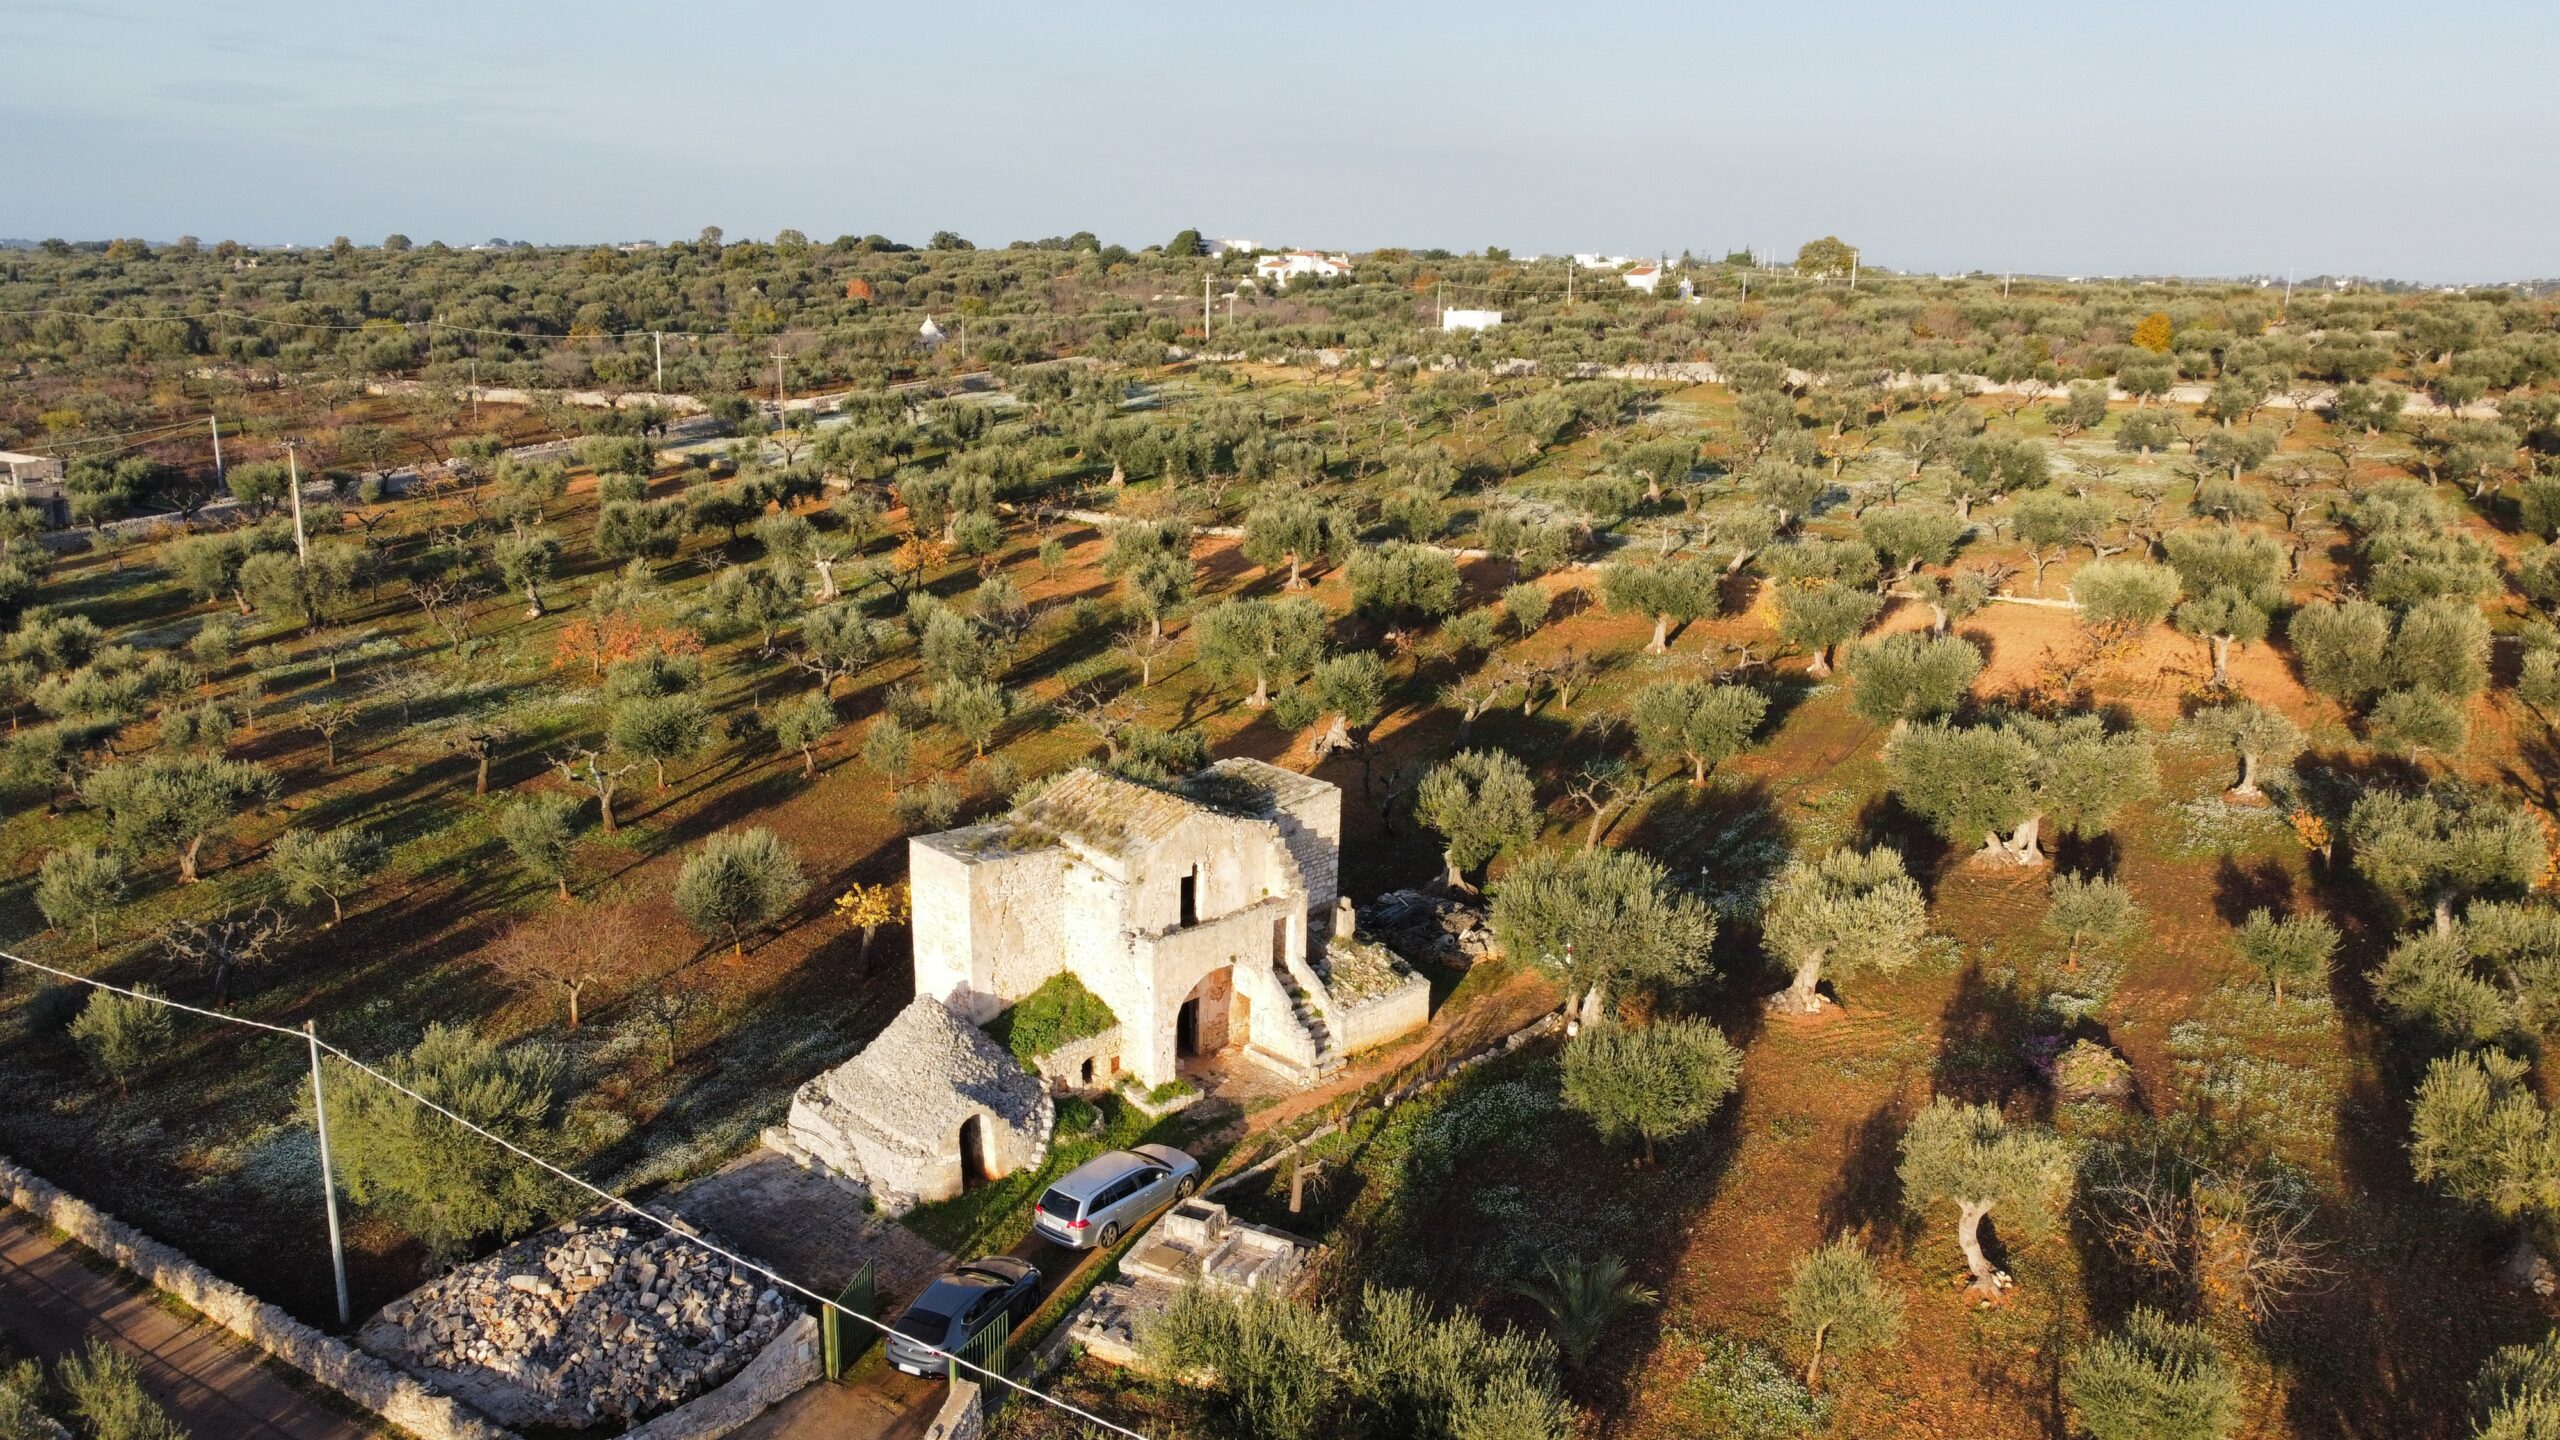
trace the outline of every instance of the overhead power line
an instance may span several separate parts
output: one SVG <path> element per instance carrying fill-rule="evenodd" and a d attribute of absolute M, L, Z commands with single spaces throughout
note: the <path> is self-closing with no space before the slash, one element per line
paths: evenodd
<path fill-rule="evenodd" d="M 295 1029 L 189 1005 L 161 995 L 119 986 L 0 950 L 0 959 L 59 979 L 209 1019 L 276 1034 L 316 1047 L 357 1071 L 621 1213 L 656 1227 L 663 1233 L 719 1257 L 825 1309 L 868 1325 L 885 1337 L 894 1333 L 892 1325 L 851 1309 L 759 1263 L 678 1226 L 659 1215 L 596 1186 L 502 1136 L 489 1131 L 356 1058 L 307 1029 Z M 1052 1394 L 933 1345 L 922 1346 L 948 1364 L 1025 1395 L 1095 1427 L 1130 1440 L 1150 1440 L 1144 1433 L 1124 1427 Z"/>

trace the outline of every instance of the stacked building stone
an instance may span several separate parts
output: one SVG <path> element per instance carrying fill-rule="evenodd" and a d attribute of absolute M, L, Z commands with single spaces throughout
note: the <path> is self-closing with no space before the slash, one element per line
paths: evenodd
<path fill-rule="evenodd" d="M 623 1421 L 677 1405 L 728 1380 L 778 1334 L 796 1310 L 758 1277 L 679 1237 L 634 1223 L 571 1222 L 440 1278 L 384 1308 L 359 1337 L 364 1347 L 458 1394 L 506 1425 L 574 1428 Z"/>

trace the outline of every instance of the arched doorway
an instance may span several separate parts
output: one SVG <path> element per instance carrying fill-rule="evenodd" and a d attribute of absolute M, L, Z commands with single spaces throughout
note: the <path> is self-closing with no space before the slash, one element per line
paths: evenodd
<path fill-rule="evenodd" d="M 961 1125 L 958 1138 L 962 1188 L 964 1192 L 984 1185 L 992 1176 L 986 1151 L 986 1124 L 984 1115 L 971 1115 Z"/>
<path fill-rule="evenodd" d="M 1179 1005 L 1175 1014 L 1175 1049 L 1179 1059 L 1217 1054 L 1242 1037 L 1233 1023 L 1237 998 L 1231 968 L 1223 965 L 1202 978 Z"/>

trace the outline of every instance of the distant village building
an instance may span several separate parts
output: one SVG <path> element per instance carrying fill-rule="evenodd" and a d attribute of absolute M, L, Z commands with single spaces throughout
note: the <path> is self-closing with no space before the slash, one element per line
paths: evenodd
<path fill-rule="evenodd" d="M 1637 264 L 1623 271 L 1621 277 L 1623 281 L 1629 288 L 1652 294 L 1656 291 L 1663 277 L 1662 266 L 1652 263 Z"/>
<path fill-rule="evenodd" d="M 1256 262 L 1255 271 L 1257 278 L 1277 286 L 1284 286 L 1295 277 L 1336 278 L 1350 273 L 1353 267 L 1347 255 L 1329 255 L 1308 251 L 1288 251 L 1262 257 Z"/>
<path fill-rule="evenodd" d="M 1503 322 L 1503 311 L 1488 309 L 1450 309 L 1442 311 L 1442 327 L 1445 332 L 1490 330 Z"/>
<path fill-rule="evenodd" d="M 1640 257 L 1620 256 L 1608 256 L 1596 254 L 1576 253 L 1573 258 L 1578 267 L 1588 270 L 1617 270 L 1641 262 Z"/>
<path fill-rule="evenodd" d="M 917 342 L 920 347 L 928 351 L 937 350 L 947 343 L 948 337 L 928 313 L 919 329 Z"/>
<path fill-rule="evenodd" d="M 60 458 L 0 451 L 0 496 L 31 506 L 39 513 L 48 526 L 58 527 L 70 524 L 68 498 L 63 488 L 64 466 Z"/>
<path fill-rule="evenodd" d="M 1250 254 L 1264 248 L 1251 239 L 1229 237 L 1209 240 L 1204 243 L 1205 251 L 1212 259 L 1232 254 Z"/>

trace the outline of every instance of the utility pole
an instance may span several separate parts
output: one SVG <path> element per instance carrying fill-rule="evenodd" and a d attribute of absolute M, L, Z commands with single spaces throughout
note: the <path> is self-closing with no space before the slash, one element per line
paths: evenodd
<path fill-rule="evenodd" d="M 1203 335 L 1204 349 L 1211 333 L 1213 303 L 1212 298 L 1212 276 L 1204 271 L 1203 288 Z"/>
<path fill-rule="evenodd" d="M 777 343 L 772 355 L 776 365 L 776 387 L 777 423 L 779 423 L 786 402 L 785 387 L 784 354 Z"/>
<path fill-rule="evenodd" d="M 476 376 L 476 355 L 470 358 L 470 385 L 474 424 L 478 423 L 480 416 L 480 394 Z"/>
<path fill-rule="evenodd" d="M 2011 272 L 2004 270 L 2003 285 L 2003 297 L 2005 301 L 2009 296 L 2011 283 Z"/>
<path fill-rule="evenodd" d="M 1566 259 L 1568 274 L 1568 285 L 1567 306 L 1570 307 L 1574 299 L 1575 272 L 1578 268 L 1578 261 L 1569 253 Z"/>
<path fill-rule="evenodd" d="M 339 1321 L 342 1329 L 351 1324 L 350 1298 L 335 1191 L 321 1065 L 321 1053 L 313 1021 L 306 1020 L 304 1028 L 309 1046 L 313 1102 L 328 1232 L 332 1256 Z"/>
<path fill-rule="evenodd" d="M 208 419 L 211 430 L 213 455 L 217 470 L 217 480 L 222 483 L 226 478 L 220 436 L 218 417 L 209 414 Z"/>
<path fill-rule="evenodd" d="M 1859 251 L 1852 249 L 1852 270 L 1849 279 L 1849 288 L 1853 293 L 1856 289 L 1861 256 Z"/>
<path fill-rule="evenodd" d="M 301 488 L 298 469 L 298 438 L 287 438 L 284 443 L 288 453 L 289 475 L 289 492 L 298 564 L 307 564 L 307 541 L 304 524 Z"/>
<path fill-rule="evenodd" d="M 2280 306 L 2280 317 L 2289 312 L 2289 306 L 2290 292 L 2293 287 L 2294 273 L 2290 268 L 2287 274 L 2283 296 Z"/>
<path fill-rule="evenodd" d="M 653 346 L 655 365 L 653 386 L 657 392 L 663 394 L 665 389 L 663 371 L 663 332 L 653 332 Z"/>

